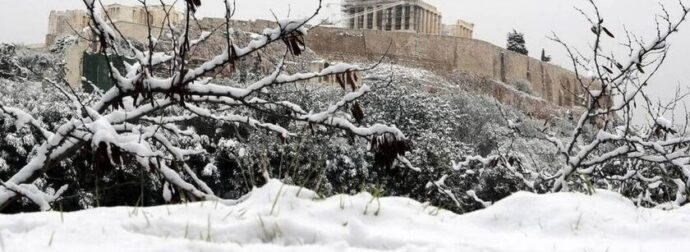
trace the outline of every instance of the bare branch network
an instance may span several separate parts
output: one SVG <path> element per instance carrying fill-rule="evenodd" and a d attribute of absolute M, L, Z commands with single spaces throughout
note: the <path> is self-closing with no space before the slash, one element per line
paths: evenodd
<path fill-rule="evenodd" d="M 547 127 L 533 130 L 544 134 L 528 134 L 521 130 L 520 120 L 503 115 L 516 136 L 544 139 L 552 143 L 556 152 L 563 160 L 563 166 L 557 168 L 555 174 L 538 173 L 522 160 L 515 158 L 511 151 L 487 157 L 466 157 L 464 161 L 453 164 L 453 171 L 473 172 L 471 167 L 499 167 L 523 181 L 525 187 L 534 192 L 552 192 L 578 190 L 593 193 L 596 187 L 602 187 L 626 193 L 640 205 L 664 208 L 675 208 L 687 203 L 690 192 L 690 138 L 685 130 L 688 125 L 687 115 L 684 127 L 677 127 L 675 119 L 666 119 L 665 115 L 671 114 L 682 105 L 681 100 L 689 94 L 677 92 L 676 97 L 667 103 L 655 102 L 644 92 L 663 64 L 669 52 L 669 39 L 687 19 L 690 9 L 682 0 L 678 3 L 680 11 L 674 15 L 661 4 L 661 14 L 656 16 L 656 34 L 652 40 L 647 41 L 626 31 L 620 44 L 626 53 L 624 58 L 613 53 L 617 48 L 605 48 L 606 41 L 616 42 L 616 34 L 606 27 L 604 19 L 595 1 L 589 0 L 592 11 L 577 10 L 587 18 L 593 35 L 589 53 L 583 53 L 569 45 L 554 34 L 552 40 L 561 45 L 571 58 L 578 85 L 587 92 L 582 99 L 585 103 L 585 112 L 577 119 L 575 127 L 567 138 L 559 137 Z M 459 206 L 457 197 L 450 192 L 452 188 L 444 184 L 451 174 L 429 184 L 434 186 L 442 193 L 447 195 Z M 639 103 L 647 117 L 654 118 L 649 125 L 640 126 L 632 123 Z M 491 203 L 483 201 L 471 192 L 462 192 L 485 206 Z"/>
<path fill-rule="evenodd" d="M 644 89 L 663 64 L 669 50 L 668 41 L 671 35 L 678 32 L 678 27 L 686 20 L 690 9 L 680 2 L 681 13 L 675 21 L 662 5 L 663 14 L 658 16 L 666 22 L 657 24 L 657 33 L 654 39 L 646 43 L 639 39 L 624 46 L 629 50 L 628 59 L 619 60 L 605 52 L 601 42 L 605 39 L 615 39 L 615 35 L 604 26 L 604 19 L 595 3 L 590 0 L 594 13 L 594 17 L 587 16 L 595 37 L 589 58 L 583 58 L 570 53 L 576 73 L 580 72 L 584 62 L 593 63 L 593 69 L 586 69 L 594 73 L 590 81 L 578 77 L 578 84 L 589 90 L 587 112 L 580 117 L 571 137 L 566 141 L 554 138 L 549 138 L 566 159 L 566 166 L 556 174 L 552 190 L 568 190 L 567 178 L 575 173 L 581 176 L 593 176 L 609 162 L 618 157 L 623 157 L 640 162 L 649 162 L 681 171 L 684 176 L 673 179 L 676 184 L 685 184 L 677 187 L 677 196 L 672 205 L 678 206 L 687 202 L 687 193 L 690 186 L 690 159 L 688 145 L 690 138 L 674 131 L 672 122 L 665 119 L 663 109 L 655 106 L 646 95 Z M 656 118 L 648 130 L 638 130 L 632 123 L 636 103 L 639 99 L 643 100 L 645 109 Z M 593 141 L 584 144 L 580 141 L 585 125 L 603 119 L 603 127 L 597 132 Z M 644 178 L 643 171 L 637 171 L 632 166 L 627 177 L 636 176 L 646 182 L 654 182 L 662 177 Z M 616 104 L 605 105 L 602 98 L 608 95 L 622 99 Z M 562 44 L 569 53 L 573 51 L 562 41 L 555 36 L 554 40 Z M 615 116 L 622 116 L 622 123 L 615 123 Z M 612 149 L 604 148 L 608 143 L 616 147 Z"/>
<path fill-rule="evenodd" d="M 278 20 L 276 29 L 268 29 L 245 45 L 238 45 L 230 35 L 230 21 L 235 11 L 235 2 L 225 0 L 225 31 L 205 31 L 197 38 L 191 38 L 190 31 L 199 1 L 186 1 L 186 19 L 181 28 L 174 27 L 167 17 L 161 34 L 152 34 L 152 20 L 148 19 L 148 39 L 145 49 L 139 49 L 115 26 L 107 13 L 101 14 L 103 5 L 100 1 L 83 0 L 90 19 L 90 29 L 99 44 L 98 50 L 109 65 L 109 75 L 114 85 L 95 102 L 85 102 L 72 92 L 64 90 L 63 85 L 69 87 L 65 80 L 51 81 L 72 102 L 76 115 L 52 133 L 26 112 L 1 104 L 2 111 L 14 117 L 18 126 L 29 124 L 45 138 L 35 156 L 18 172 L 0 186 L 0 209 L 18 197 L 25 197 L 39 205 L 42 210 L 51 209 L 51 203 L 60 197 L 65 186 L 53 193 L 42 193 L 32 182 L 61 160 L 84 148 L 103 154 L 106 161 L 115 166 L 120 165 L 128 158 L 135 160 L 141 168 L 163 178 L 172 188 L 165 186 L 168 201 L 171 188 L 191 200 L 216 200 L 233 203 L 219 198 L 184 162 L 191 156 L 204 154 L 203 150 L 178 148 L 172 138 L 191 138 L 198 137 L 193 131 L 181 129 L 178 124 L 186 120 L 199 117 L 246 125 L 276 133 L 282 142 L 295 134 L 284 127 L 242 114 L 247 110 L 283 117 L 296 124 L 313 125 L 341 130 L 372 141 L 372 149 L 390 162 L 397 160 L 409 164 L 403 156 L 406 136 L 397 127 L 378 124 L 362 127 L 358 122 L 364 114 L 356 100 L 372 90 L 367 84 L 359 86 L 351 73 L 369 69 L 349 64 L 337 64 L 319 72 L 291 74 L 285 73 L 285 58 L 279 61 L 272 73 L 255 82 L 239 87 L 215 84 L 205 74 L 228 66 L 233 68 L 239 60 L 276 42 L 283 42 L 286 47 L 285 54 L 299 56 L 304 49 L 304 36 L 308 31 L 306 26 L 319 12 L 321 3 L 310 18 L 297 20 Z M 265 95 L 278 86 L 326 76 L 336 76 L 346 90 L 346 83 L 350 90 L 328 108 L 322 111 L 301 107 L 294 101 L 272 99 Z M 215 32 L 224 32 L 226 48 L 213 58 L 194 67 L 190 63 L 190 51 L 210 37 Z M 131 64 L 125 63 L 125 71 L 119 71 L 109 56 L 127 56 L 136 60 Z M 173 46 L 165 51 L 159 43 L 166 35 Z M 171 115 L 165 112 L 173 108 L 184 111 L 184 115 Z M 174 7 L 159 1 L 169 14 Z M 352 116 L 341 111 L 351 106 Z M 184 181 L 182 174 L 186 174 L 193 181 Z M 148 12 L 147 1 L 139 1 Z"/>

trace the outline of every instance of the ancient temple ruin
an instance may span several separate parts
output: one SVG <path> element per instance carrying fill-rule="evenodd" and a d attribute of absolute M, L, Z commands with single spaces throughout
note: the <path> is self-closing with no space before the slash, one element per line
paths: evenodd
<path fill-rule="evenodd" d="M 443 35 L 445 35 L 464 38 L 473 38 L 473 36 L 474 24 L 458 19 L 455 24 L 445 25 L 444 24 L 443 31 Z"/>
<path fill-rule="evenodd" d="M 573 107 L 582 106 L 583 89 L 577 85 L 575 74 L 563 68 L 523 55 L 508 51 L 498 46 L 472 38 L 473 24 L 459 20 L 450 25 L 441 26 L 441 14 L 432 6 L 420 0 L 344 0 L 342 7 L 349 15 L 349 28 L 321 26 L 311 29 L 305 39 L 306 44 L 323 59 L 313 61 L 308 66 L 309 70 L 317 72 L 328 66 L 330 62 L 358 60 L 378 60 L 384 57 L 394 58 L 397 64 L 426 69 L 442 73 L 461 73 L 478 78 L 475 82 L 482 86 L 481 90 L 502 102 L 520 107 L 527 113 L 539 115 L 549 106 Z M 78 35 L 76 40 L 65 49 L 65 80 L 73 86 L 82 85 L 86 86 L 107 87 L 110 83 L 107 65 L 102 54 L 95 49 L 88 19 L 85 10 L 51 12 L 49 33 L 46 37 L 46 46 L 50 46 L 58 39 L 67 35 Z M 115 4 L 105 6 L 110 22 L 130 40 L 146 44 L 149 34 L 148 19 L 151 24 L 151 32 L 157 36 L 166 32 L 165 9 L 159 6 L 149 6 L 150 16 L 146 17 L 146 11 L 140 7 L 132 7 Z M 223 34 L 219 33 L 213 37 L 190 55 L 190 65 L 206 61 L 224 49 L 225 43 Z M 240 31 L 260 33 L 266 28 L 276 26 L 275 22 L 266 20 L 242 21 L 231 20 L 229 26 Z M 195 20 L 194 28 L 209 31 L 225 25 L 225 18 L 207 18 Z M 173 25 L 183 23 L 185 16 L 180 12 L 172 9 L 167 20 Z M 513 86 L 519 83 L 529 83 L 529 92 L 520 91 Z M 232 73 L 232 69 L 219 69 L 214 75 L 227 76 Z M 323 83 L 335 82 L 333 77 L 325 77 L 316 81 Z"/>
<path fill-rule="evenodd" d="M 441 34 L 443 29 L 442 24 L 442 16 L 435 6 L 429 4 L 421 0 L 345 0 L 342 5 L 344 18 L 347 28 L 352 29 L 363 29 L 393 31 L 406 31 L 429 34 Z"/>

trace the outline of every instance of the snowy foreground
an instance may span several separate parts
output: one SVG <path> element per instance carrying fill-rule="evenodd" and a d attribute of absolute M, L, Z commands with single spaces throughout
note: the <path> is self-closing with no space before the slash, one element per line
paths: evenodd
<path fill-rule="evenodd" d="M 12 215 L 0 215 L 0 251 L 266 251 L 531 251 L 686 251 L 690 246 L 690 207 L 666 212 L 658 210 L 637 209 L 629 201 L 614 193 L 601 191 L 595 196 L 567 193 L 544 195 L 518 193 L 484 210 L 464 215 L 458 215 L 405 198 L 381 198 L 377 202 L 367 193 L 313 200 L 315 194 L 308 190 L 282 184 L 275 180 L 261 188 L 256 189 L 240 203 L 230 206 L 212 202 L 144 208 L 102 208 L 63 214 L 52 212 Z"/>

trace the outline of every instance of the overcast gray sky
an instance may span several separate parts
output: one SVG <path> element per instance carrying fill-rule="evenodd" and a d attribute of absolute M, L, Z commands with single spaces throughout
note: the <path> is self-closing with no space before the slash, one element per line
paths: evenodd
<path fill-rule="evenodd" d="M 427 0 L 442 10 L 444 23 L 450 23 L 459 18 L 475 23 L 475 38 L 491 42 L 500 46 L 505 46 L 506 34 L 514 28 L 525 33 L 531 56 L 538 57 L 543 47 L 554 57 L 554 63 L 567 67 L 569 63 L 564 51 L 556 44 L 546 38 L 553 32 L 585 51 L 591 38 L 589 27 L 573 7 L 588 8 L 587 0 Z M 0 42 L 42 43 L 48 24 L 48 15 L 51 10 L 58 10 L 83 8 L 82 0 L 0 0 Z M 597 0 L 605 17 L 608 28 L 616 34 L 622 34 L 624 24 L 632 31 L 649 38 L 655 34 L 654 15 L 660 12 L 659 2 L 663 3 L 674 13 L 678 13 L 678 0 Z M 690 65 L 687 61 L 690 56 L 690 24 L 681 27 L 681 33 L 671 40 L 671 56 L 648 91 L 655 97 L 667 97 L 673 93 L 676 86 L 680 85 L 684 88 L 690 87 Z M 237 0 L 238 6 L 237 19 L 272 19 L 271 9 L 280 17 L 285 17 L 289 13 L 293 18 L 308 15 L 316 6 L 317 0 Z M 202 0 L 202 6 L 197 16 L 223 16 L 222 0 Z M 340 0 L 324 0 L 326 4 L 322 17 L 332 17 L 337 14 Z M 117 2 L 125 4 L 135 4 L 136 0 L 103 0 L 107 3 Z M 690 5 L 690 0 L 684 1 Z"/>

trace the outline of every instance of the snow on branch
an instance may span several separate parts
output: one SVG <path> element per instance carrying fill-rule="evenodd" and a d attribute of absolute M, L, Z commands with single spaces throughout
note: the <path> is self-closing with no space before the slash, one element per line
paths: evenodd
<path fill-rule="evenodd" d="M 381 124 L 366 125 L 362 122 L 363 110 L 357 100 L 372 90 L 368 85 L 357 86 L 354 73 L 371 69 L 343 63 L 337 64 L 317 72 L 301 73 L 287 73 L 284 59 L 280 60 L 273 72 L 252 83 L 231 86 L 216 84 L 205 75 L 216 69 L 228 66 L 235 67 L 237 61 L 276 42 L 283 42 L 286 52 L 298 57 L 305 49 L 304 38 L 307 32 L 306 24 L 318 14 L 320 7 L 307 19 L 277 21 L 277 27 L 267 29 L 243 46 L 237 44 L 226 35 L 226 48 L 206 61 L 193 65 L 190 50 L 219 35 L 211 31 L 202 31 L 197 39 L 190 38 L 192 25 L 189 19 L 193 14 L 188 8 L 183 28 L 176 28 L 168 21 L 167 36 L 156 38 L 149 30 L 147 49 L 139 49 L 115 24 L 100 2 L 83 0 L 90 20 L 90 28 L 84 31 L 95 34 L 98 49 L 109 66 L 108 73 L 113 86 L 92 102 L 74 101 L 74 118 L 61 125 L 53 133 L 41 128 L 42 123 L 20 110 L 2 105 L 2 112 L 15 118 L 17 127 L 29 124 L 40 130 L 46 141 L 37 147 L 30 161 L 0 187 L 0 209 L 18 197 L 25 197 L 40 205 L 42 210 L 50 209 L 49 204 L 57 199 L 66 187 L 53 194 L 38 193 L 30 184 L 58 163 L 82 150 L 100 155 L 113 167 L 123 164 L 123 159 L 132 160 L 153 177 L 160 178 L 166 200 L 170 200 L 174 191 L 188 200 L 216 200 L 230 203 L 234 201 L 221 201 L 187 163 L 191 156 L 206 155 L 204 149 L 186 149 L 179 146 L 182 138 L 201 139 L 193 129 L 182 130 L 188 121 L 206 118 L 218 121 L 242 124 L 278 133 L 283 139 L 293 135 L 288 129 L 297 125 L 314 124 L 341 130 L 376 143 L 377 157 L 385 157 L 386 162 L 397 161 L 414 168 L 403 156 L 409 144 L 407 138 L 397 127 Z M 327 76 L 337 76 L 341 79 L 346 78 L 352 89 L 322 111 L 318 109 L 302 107 L 300 100 L 280 100 L 267 95 L 274 89 L 285 84 L 306 81 Z M 259 114 L 280 116 L 290 122 L 285 126 L 266 122 Z M 124 69 L 119 71 L 111 57 L 125 57 L 135 62 L 124 62 Z M 226 18 L 231 17 L 235 9 L 225 0 Z M 168 40 L 173 47 L 160 46 L 162 40 Z M 351 106 L 355 121 L 345 112 Z"/>
<path fill-rule="evenodd" d="M 32 184 L 23 184 L 17 185 L 13 183 L 9 182 L 4 182 L 0 181 L 0 185 L 13 192 L 17 194 L 27 198 L 37 205 L 43 211 L 47 211 L 51 209 L 51 203 L 55 201 L 67 190 L 68 186 L 65 185 L 58 189 L 55 193 L 51 194 L 46 193 L 42 191 L 36 186 Z"/>
<path fill-rule="evenodd" d="M 54 134 L 43 127 L 42 124 L 29 114 L 17 108 L 9 107 L 0 104 L 0 110 L 4 113 L 12 116 L 15 120 L 14 124 L 17 129 L 23 128 L 26 124 L 29 124 L 39 131 L 46 140 L 51 138 Z"/>
<path fill-rule="evenodd" d="M 656 36 L 649 40 L 641 40 L 627 30 L 621 31 L 610 30 L 594 1 L 590 0 L 592 11 L 579 10 L 589 21 L 589 28 L 593 34 L 593 43 L 587 55 L 571 47 L 557 36 L 553 36 L 552 40 L 563 46 L 571 59 L 573 69 L 576 73 L 578 88 L 585 91 L 585 110 L 578 119 L 574 128 L 568 138 L 557 137 L 547 132 L 545 139 L 553 143 L 556 153 L 566 161 L 554 175 L 545 179 L 546 183 L 551 182 L 551 191 L 566 191 L 572 188 L 582 189 L 592 187 L 592 184 L 631 183 L 635 184 L 635 188 L 644 188 L 648 190 L 640 192 L 640 198 L 648 198 L 650 188 L 641 183 L 650 184 L 640 172 L 660 172 L 652 167 L 663 166 L 678 171 L 669 174 L 679 174 L 663 180 L 665 188 L 686 192 L 690 187 L 690 156 L 687 147 L 690 143 L 684 132 L 679 132 L 673 121 L 665 118 L 663 114 L 672 114 L 681 97 L 688 95 L 680 93 L 666 105 L 651 100 L 646 92 L 668 55 L 668 39 L 678 32 L 678 27 L 686 21 L 690 11 L 681 1 L 678 15 L 672 15 L 668 9 L 662 5 L 662 13 L 658 15 Z M 623 56 L 605 51 L 603 45 L 606 41 L 616 41 L 628 54 Z M 648 126 L 640 127 L 633 122 L 639 107 L 651 118 Z M 674 205 L 681 205 L 688 201 L 687 195 L 679 193 Z M 619 174 L 609 175 L 613 167 L 621 170 Z M 668 171 L 664 169 L 664 176 L 669 176 Z M 589 72 L 585 77 L 582 72 Z M 652 190 L 658 192 L 663 190 Z"/>

